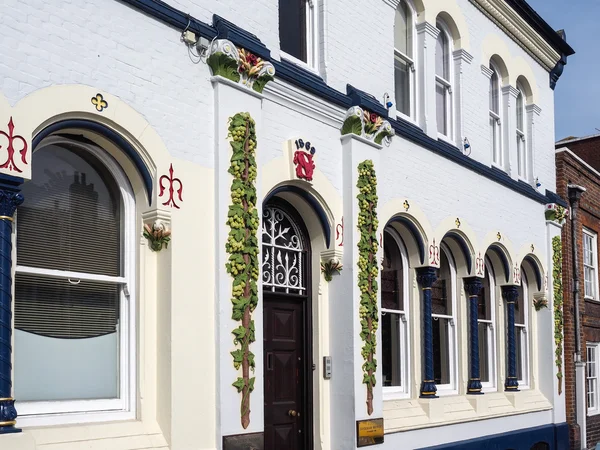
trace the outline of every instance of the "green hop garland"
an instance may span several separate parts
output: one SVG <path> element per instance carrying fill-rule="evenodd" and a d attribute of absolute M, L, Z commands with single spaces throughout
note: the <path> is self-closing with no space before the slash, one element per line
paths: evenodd
<path fill-rule="evenodd" d="M 363 372 L 363 383 L 367 385 L 367 409 L 370 416 L 373 412 L 373 388 L 376 383 L 376 375 L 377 363 L 375 356 L 377 346 L 376 339 L 376 334 L 378 326 L 378 312 L 377 295 L 378 285 L 377 280 L 379 269 L 377 261 L 378 242 L 377 237 L 378 222 L 376 210 L 378 199 L 376 191 L 377 180 L 373 162 L 367 159 L 358 165 L 358 176 L 357 187 L 359 191 L 357 197 L 359 204 L 358 226 L 360 233 L 360 239 L 358 243 L 359 258 L 358 265 L 359 270 L 358 279 L 358 285 L 361 293 L 360 300 L 360 317 L 361 331 L 360 336 L 364 343 L 361 353 L 365 361 L 362 366 Z"/>
<path fill-rule="evenodd" d="M 555 329 L 554 336 L 556 348 L 555 350 L 558 384 L 558 393 L 562 394 L 562 381 L 563 377 L 562 368 L 563 346 L 563 298 L 562 275 L 562 244 L 560 236 L 556 236 L 552 239 L 553 257 L 553 280 L 554 314 L 554 321 Z"/>
<path fill-rule="evenodd" d="M 234 342 L 239 347 L 231 353 L 236 370 L 242 369 L 242 374 L 233 384 L 242 395 L 241 406 L 241 422 L 244 429 L 250 425 L 250 394 L 254 389 L 255 377 L 250 377 L 250 371 L 255 369 L 255 357 L 248 347 L 255 341 L 255 326 L 251 316 L 258 303 L 257 279 L 259 274 L 258 259 L 258 240 L 257 236 L 259 220 L 256 204 L 256 195 L 255 182 L 257 174 L 255 156 L 256 142 L 255 123 L 248 113 L 238 113 L 230 119 L 228 137 L 232 139 L 231 144 L 232 150 L 231 165 L 228 171 L 233 177 L 231 188 L 231 204 L 229 208 L 227 224 L 230 228 L 226 249 L 229 254 L 229 259 L 226 265 L 227 272 L 233 277 L 232 290 L 233 320 L 241 321 L 241 325 L 233 330 Z"/>

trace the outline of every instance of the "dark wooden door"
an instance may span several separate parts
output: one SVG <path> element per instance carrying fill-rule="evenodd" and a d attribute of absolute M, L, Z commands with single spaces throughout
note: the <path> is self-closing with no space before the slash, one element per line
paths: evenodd
<path fill-rule="evenodd" d="M 307 450 L 312 447 L 307 443 L 311 432 L 305 428 L 309 422 L 307 378 L 306 331 L 305 313 L 306 299 L 264 295 L 264 380 L 265 450 Z"/>

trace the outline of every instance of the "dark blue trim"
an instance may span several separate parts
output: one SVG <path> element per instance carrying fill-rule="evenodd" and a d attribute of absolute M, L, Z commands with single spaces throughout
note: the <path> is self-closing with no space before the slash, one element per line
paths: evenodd
<path fill-rule="evenodd" d="M 544 204 L 551 203 L 548 198 L 526 183 L 516 181 L 499 169 L 489 167 L 465 155 L 456 147 L 443 141 L 434 139 L 428 136 L 417 126 L 404 120 L 388 118 L 396 134 L 458 164 L 535 201 Z M 383 116 L 387 116 L 387 110 L 381 108 L 375 98 L 369 94 L 359 95 L 357 89 L 353 88 L 353 98 L 328 86 L 322 78 L 310 71 L 285 60 L 279 61 L 271 60 L 276 70 L 276 77 L 292 84 L 331 103 L 347 109 L 355 103 L 361 103 L 368 109 L 374 109 Z M 213 39 L 218 34 L 216 29 L 193 18 L 167 5 L 159 0 L 119 0 L 142 11 L 155 18 L 181 30 L 185 29 L 188 25 L 191 30 L 209 39 Z M 268 50 L 257 37 L 218 16 L 213 16 L 221 30 L 236 45 L 245 46 L 260 56 L 267 55 Z M 512 0 L 523 4 L 522 0 Z"/>
<path fill-rule="evenodd" d="M 286 60 L 279 61 L 273 60 L 272 63 L 276 70 L 276 77 L 289 82 L 299 87 L 332 103 L 347 109 L 351 107 L 352 103 L 349 97 L 334 89 L 327 85 L 321 77 L 312 72 L 290 62 Z"/>
<path fill-rule="evenodd" d="M 531 266 L 534 272 L 538 289 L 539 290 L 543 289 L 542 288 L 542 275 L 539 268 L 538 264 L 536 262 L 531 256 L 527 255 L 526 257 L 525 255 L 524 261 L 528 261 Z"/>
<path fill-rule="evenodd" d="M 514 285 L 501 286 L 502 293 L 502 297 L 506 306 L 507 342 L 507 372 L 505 382 L 505 390 L 514 392 L 518 391 L 518 384 L 516 363 L 515 322 L 515 304 L 518 299 L 519 294 L 518 287 Z"/>
<path fill-rule="evenodd" d="M 464 278 L 464 286 L 468 295 L 470 342 L 470 376 L 467 387 L 467 394 L 472 395 L 483 395 L 480 377 L 480 368 L 479 363 L 480 359 L 479 348 L 479 337 L 478 314 L 479 295 L 483 286 L 483 279 L 476 277 Z"/>
<path fill-rule="evenodd" d="M 405 226 L 408 230 L 416 243 L 419 253 L 421 264 L 425 264 L 425 244 L 422 238 L 421 234 L 413 222 L 407 218 L 403 216 L 398 216 L 391 219 L 388 224 L 396 222 L 401 224 Z"/>
<path fill-rule="evenodd" d="M 512 430 L 504 433 L 487 436 L 420 449 L 418 450 L 508 450 L 529 450 L 536 444 L 541 442 L 549 444 L 549 450 L 565 450 L 569 448 L 569 429 L 566 423 L 559 424 L 551 424 L 519 430 Z"/>
<path fill-rule="evenodd" d="M 351 101 L 353 106 L 358 106 L 364 109 L 366 109 L 383 117 L 384 118 L 388 118 L 388 110 L 372 95 L 358 89 L 349 84 L 347 86 L 347 94 Z"/>
<path fill-rule="evenodd" d="M 139 10 L 150 16 L 170 25 L 179 30 L 183 30 L 189 26 L 190 30 L 209 39 L 213 39 L 216 35 L 215 29 L 206 24 L 175 8 L 160 0 L 119 0 L 119 1 Z"/>
<path fill-rule="evenodd" d="M 243 48 L 267 60 L 271 60 L 270 50 L 262 43 L 258 37 L 240 28 L 223 18 L 215 14 L 213 17 L 213 25 L 216 29 L 218 39 L 226 39 L 231 41 Z"/>
<path fill-rule="evenodd" d="M 467 265 L 468 273 L 471 273 L 472 265 L 472 256 L 469 247 L 462 236 L 456 232 L 450 231 L 445 236 L 445 238 L 449 238 L 453 240 L 458 244 L 462 251 L 466 261 Z"/>
<path fill-rule="evenodd" d="M 280 193 L 287 192 L 295 194 L 299 196 L 303 199 L 313 208 L 319 219 L 325 238 L 327 248 L 330 248 L 331 232 L 331 228 L 326 213 L 318 201 L 308 192 L 296 186 L 289 185 L 285 185 L 276 188 L 272 191 L 269 194 L 263 201 L 263 203 L 267 203 L 269 199 Z"/>
<path fill-rule="evenodd" d="M 501 261 L 503 265 L 504 272 L 506 281 L 508 284 L 510 277 L 511 270 L 510 268 L 510 264 L 504 252 L 499 248 L 496 245 L 492 244 L 489 248 L 488 250 L 493 251 L 498 257 Z"/>
<path fill-rule="evenodd" d="M 59 131 L 69 129 L 81 129 L 95 132 L 108 139 L 127 155 L 138 171 L 143 181 L 148 198 L 150 207 L 152 203 L 153 180 L 148 168 L 138 153 L 129 142 L 118 133 L 102 124 L 88 120 L 82 119 L 69 119 L 57 122 L 41 130 L 33 139 L 32 145 L 35 150 L 42 140 L 48 136 Z"/>

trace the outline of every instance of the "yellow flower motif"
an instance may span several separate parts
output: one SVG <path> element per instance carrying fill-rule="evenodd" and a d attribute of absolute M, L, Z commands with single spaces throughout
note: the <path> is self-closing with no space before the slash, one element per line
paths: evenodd
<path fill-rule="evenodd" d="M 98 93 L 96 96 L 91 98 L 91 102 L 96 108 L 97 112 L 102 112 L 104 108 L 108 108 L 108 103 L 103 98 L 102 94 Z"/>

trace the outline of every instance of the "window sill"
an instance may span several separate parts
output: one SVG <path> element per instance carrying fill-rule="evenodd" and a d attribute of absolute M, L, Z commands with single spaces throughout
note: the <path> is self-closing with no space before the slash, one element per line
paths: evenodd
<path fill-rule="evenodd" d="M 456 147 L 456 142 L 455 142 L 449 137 L 443 134 L 438 132 L 438 140 L 445 142 Z"/>
<path fill-rule="evenodd" d="M 395 115 L 394 113 L 393 116 L 395 116 L 397 120 L 401 120 L 409 123 L 415 126 L 419 127 L 419 126 L 416 121 L 416 119 L 401 112 L 397 110 L 395 110 Z M 391 113 L 390 116 L 392 116 L 392 115 Z"/>
<path fill-rule="evenodd" d="M 17 426 L 23 428 L 71 425 L 130 421 L 135 419 L 135 413 L 130 411 L 97 411 L 93 412 L 64 413 L 58 414 L 46 414 L 19 416 Z"/>
<path fill-rule="evenodd" d="M 285 51 L 280 51 L 280 56 L 282 60 L 285 60 L 293 64 L 311 72 L 320 77 L 321 75 L 316 67 L 311 66 L 306 62 L 299 59 L 291 55 L 284 52 Z"/>
<path fill-rule="evenodd" d="M 549 410 L 553 409 L 551 404 L 538 390 L 528 390 L 521 392 L 510 393 L 498 392 L 488 393 L 484 395 L 464 395 L 444 396 L 437 399 L 428 399 L 384 400 L 383 410 L 385 433 L 398 432 L 479 420 Z"/>
<path fill-rule="evenodd" d="M 600 409 L 596 410 L 588 410 L 587 412 L 587 416 L 595 416 L 600 415 Z"/>
<path fill-rule="evenodd" d="M 390 388 L 389 389 L 384 387 L 383 390 L 383 400 L 385 401 L 402 400 L 408 399 L 410 398 L 410 394 L 408 394 L 408 393 Z"/>

